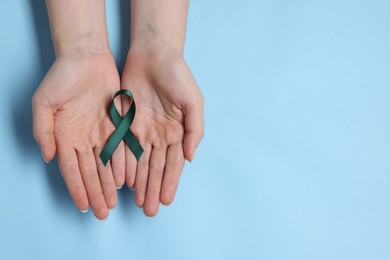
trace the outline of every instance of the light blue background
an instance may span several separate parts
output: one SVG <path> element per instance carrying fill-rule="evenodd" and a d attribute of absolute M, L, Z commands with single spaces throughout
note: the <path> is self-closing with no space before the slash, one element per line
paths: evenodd
<path fill-rule="evenodd" d="M 119 192 L 119 204 L 106 221 L 97 221 L 91 212 L 84 216 L 74 207 L 55 161 L 46 166 L 32 137 L 30 98 L 54 59 L 47 18 L 43 1 L 0 1 L 0 81 L 2 93 L 0 97 L 0 196 L 1 200 L 0 223 L 0 259 L 7 259 L 314 259 L 390 259 L 390 21 L 390 1 L 333 0 L 315 1 L 244 1 L 220 0 L 191 2 L 185 56 L 195 75 L 206 99 L 206 134 L 193 164 L 186 165 L 175 202 L 171 207 L 161 209 L 156 218 L 146 218 L 133 202 L 134 194 L 125 188 Z M 128 46 L 129 19 L 127 1 L 107 1 L 107 12 L 111 46 L 121 68 Z"/>

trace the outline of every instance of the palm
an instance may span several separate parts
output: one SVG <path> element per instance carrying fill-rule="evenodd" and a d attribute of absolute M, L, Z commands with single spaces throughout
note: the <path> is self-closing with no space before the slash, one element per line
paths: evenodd
<path fill-rule="evenodd" d="M 114 180 L 111 166 L 104 167 L 98 156 L 114 127 L 107 114 L 107 108 L 112 96 L 121 87 L 114 61 L 110 55 L 91 56 L 81 56 L 76 57 L 62 57 L 56 60 L 34 96 L 35 105 L 44 104 L 52 110 L 52 116 L 44 120 L 53 120 L 53 129 L 60 168 L 70 192 L 77 206 L 81 209 L 86 209 L 90 204 L 97 218 L 106 218 L 109 208 L 115 207 L 117 201 Z M 37 112 L 37 117 L 34 121 L 40 120 Z M 44 125 L 50 122 L 39 122 Z"/>
<path fill-rule="evenodd" d="M 133 93 L 136 101 L 137 109 L 137 115 L 131 128 L 137 137 L 139 137 L 142 141 L 155 146 L 165 146 L 176 143 L 182 142 L 184 131 L 184 116 L 182 111 L 180 108 L 180 97 L 177 97 L 175 91 L 169 91 L 160 81 L 156 80 L 155 82 L 149 81 L 143 78 L 138 78 L 137 76 L 133 76 L 129 73 L 124 75 L 122 82 L 123 88 L 129 88 Z M 174 83 L 168 87 L 174 88 Z M 125 104 L 124 109 L 128 108 Z"/>
<path fill-rule="evenodd" d="M 73 66 L 73 75 L 63 75 L 69 78 L 67 81 L 50 84 L 50 87 L 55 88 L 56 93 L 53 97 L 49 97 L 51 106 L 56 110 L 54 115 L 55 125 L 55 136 L 60 136 L 77 150 L 81 152 L 87 151 L 96 146 L 100 146 L 105 143 L 109 134 L 113 131 L 113 126 L 107 114 L 107 107 L 113 94 L 119 89 L 119 81 L 117 77 L 114 73 L 100 71 L 86 71 L 88 68 L 81 67 L 77 68 L 77 64 L 58 64 L 58 70 L 53 70 L 53 78 L 59 78 L 66 69 L 62 66 Z M 46 94 L 51 91 L 45 90 Z"/>
<path fill-rule="evenodd" d="M 139 140 L 145 151 L 138 163 L 128 149 L 126 149 L 126 165 L 127 183 L 130 188 L 135 185 L 136 193 L 136 202 L 139 207 L 144 206 L 144 212 L 151 217 L 157 213 L 159 202 L 170 204 L 173 199 L 184 163 L 183 142 L 186 130 L 185 113 L 186 107 L 198 104 L 203 109 L 203 98 L 190 71 L 184 61 L 168 59 L 154 59 L 152 64 L 145 60 L 129 56 L 122 80 L 122 88 L 127 88 L 133 92 L 137 108 L 137 112 L 131 129 Z M 124 102 L 124 113 L 130 104 Z"/>

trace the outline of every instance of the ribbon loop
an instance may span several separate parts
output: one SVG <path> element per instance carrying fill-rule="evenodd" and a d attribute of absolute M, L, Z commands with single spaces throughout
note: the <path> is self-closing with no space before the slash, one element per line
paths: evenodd
<path fill-rule="evenodd" d="M 116 128 L 116 129 L 113 133 L 104 147 L 102 151 L 99 156 L 105 166 L 122 139 L 124 140 L 132 152 L 135 156 L 138 161 L 143 152 L 143 149 L 130 129 L 129 129 L 134 119 L 136 108 L 134 100 L 132 93 L 128 90 L 122 89 L 115 93 L 109 110 L 111 118 Z M 131 98 L 132 102 L 130 107 L 123 119 L 115 106 L 114 101 L 116 97 L 121 95 L 125 95 Z"/>

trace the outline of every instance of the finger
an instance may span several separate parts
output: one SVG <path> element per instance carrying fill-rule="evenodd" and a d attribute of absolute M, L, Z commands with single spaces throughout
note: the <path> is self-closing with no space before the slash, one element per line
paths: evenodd
<path fill-rule="evenodd" d="M 148 180 L 146 196 L 144 207 L 144 211 L 145 215 L 151 217 L 156 215 L 158 211 L 160 202 L 160 194 L 163 177 L 165 165 L 166 157 L 166 147 L 156 147 L 154 146 L 152 150 L 150 159 Z"/>
<path fill-rule="evenodd" d="M 49 106 L 49 105 L 45 99 L 41 99 L 34 95 L 32 100 L 33 116 L 33 130 L 34 136 L 36 140 L 41 148 L 43 158 L 46 163 L 53 159 L 55 155 L 56 151 L 56 146 L 55 142 L 54 131 L 53 112 Z"/>
<path fill-rule="evenodd" d="M 61 172 L 70 194 L 77 208 L 85 213 L 89 207 L 89 203 L 86 190 L 80 173 L 79 168 L 77 157 L 75 150 L 70 146 L 63 145 L 59 144 L 57 153 L 58 157 L 58 161 Z"/>
<path fill-rule="evenodd" d="M 160 195 L 160 199 L 162 204 L 167 205 L 171 204 L 173 201 L 176 193 L 180 178 L 184 165 L 184 156 L 182 147 L 181 143 L 171 145 L 168 149 L 166 163 L 164 177 L 162 184 L 162 187 Z"/>
<path fill-rule="evenodd" d="M 138 207 L 143 207 L 144 205 L 148 177 L 149 167 L 149 161 L 151 150 L 151 145 L 149 144 L 141 144 L 141 145 L 144 149 L 144 151 L 137 164 L 137 169 L 135 185 L 135 202 Z"/>
<path fill-rule="evenodd" d="M 105 219 L 108 215 L 108 209 L 105 201 L 100 182 L 97 170 L 96 165 L 95 157 L 92 151 L 86 152 L 77 152 L 78 160 L 81 174 L 88 196 L 90 204 L 95 216 L 99 219 Z"/>
<path fill-rule="evenodd" d="M 128 146 L 125 146 L 125 150 L 126 158 L 125 162 L 126 166 L 126 182 L 127 186 L 131 189 L 134 189 L 135 183 L 136 174 L 137 168 L 137 161 L 134 155 Z"/>
<path fill-rule="evenodd" d="M 195 155 L 196 149 L 204 135 L 204 126 L 203 99 L 202 95 L 200 99 L 199 97 L 199 102 L 193 103 L 187 105 L 183 108 L 183 112 L 185 117 L 185 134 L 184 138 L 183 147 L 184 155 L 187 160 L 192 161 Z"/>
<path fill-rule="evenodd" d="M 124 143 L 122 140 L 119 145 L 114 152 L 111 158 L 111 165 L 115 182 L 117 189 L 120 189 L 123 185 L 125 181 L 125 150 Z"/>
<path fill-rule="evenodd" d="M 100 152 L 101 152 L 102 148 L 99 148 L 95 147 L 94 151 L 95 159 L 99 176 L 100 180 L 100 184 L 102 188 L 106 203 L 106 204 L 110 209 L 114 208 L 117 204 L 117 196 L 116 187 L 111 167 L 110 163 L 105 166 L 99 156 Z"/>

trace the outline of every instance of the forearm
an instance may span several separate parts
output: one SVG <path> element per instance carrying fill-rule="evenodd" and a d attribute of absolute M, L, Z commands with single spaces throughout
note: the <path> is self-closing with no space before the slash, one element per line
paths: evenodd
<path fill-rule="evenodd" d="M 47 7 L 49 16 L 52 35 L 54 45 L 57 56 L 77 51 L 85 51 L 97 53 L 105 52 L 109 51 L 109 48 L 105 15 L 105 0 L 85 0 L 81 1 L 77 0 L 68 0 L 64 1 L 54 0 L 46 0 Z"/>
<path fill-rule="evenodd" d="M 130 51 L 135 52 L 169 52 L 178 55 L 182 55 L 183 53 L 186 29 L 187 17 L 189 2 L 188 0 L 166 0 L 162 1 L 156 0 L 131 0 L 131 43 Z"/>

